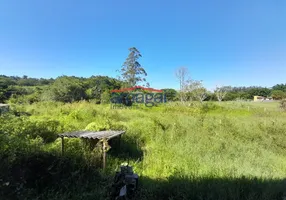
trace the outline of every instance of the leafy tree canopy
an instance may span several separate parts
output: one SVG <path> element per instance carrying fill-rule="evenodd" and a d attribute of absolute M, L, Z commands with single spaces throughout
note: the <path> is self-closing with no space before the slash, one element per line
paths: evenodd
<path fill-rule="evenodd" d="M 61 76 L 62 77 L 58 77 L 52 85 L 51 88 L 51 96 L 52 100 L 60 101 L 65 102 L 71 102 L 80 100 L 84 98 L 85 98 L 85 91 L 83 82 L 80 81 L 79 78 L 75 77 Z"/>
<path fill-rule="evenodd" d="M 286 93 L 280 90 L 274 90 L 273 89 L 272 94 L 273 99 L 278 100 L 284 99 L 286 97 Z"/>
<path fill-rule="evenodd" d="M 280 90 L 284 92 L 286 92 L 286 84 L 278 84 L 274 86 L 271 88 L 274 90 Z"/>
<path fill-rule="evenodd" d="M 162 90 L 164 91 L 163 92 L 165 93 L 167 101 L 175 101 L 176 100 L 177 92 L 175 89 L 167 88 Z"/>
<path fill-rule="evenodd" d="M 138 61 L 140 57 L 142 57 L 139 51 L 134 47 L 133 47 L 129 49 L 130 52 L 121 69 L 121 76 L 123 80 L 127 82 L 129 87 L 130 87 L 134 86 L 140 82 L 146 82 L 145 76 L 147 76 L 147 74 L 145 70 Z M 147 85 L 149 85 L 148 82 Z"/>

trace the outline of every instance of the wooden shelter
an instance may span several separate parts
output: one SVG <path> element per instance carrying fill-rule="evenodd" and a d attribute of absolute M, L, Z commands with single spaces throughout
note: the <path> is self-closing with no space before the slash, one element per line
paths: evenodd
<path fill-rule="evenodd" d="M 64 154 L 64 139 L 65 137 L 70 138 L 81 138 L 93 140 L 96 143 L 101 142 L 102 144 L 102 153 L 103 165 L 103 169 L 105 169 L 106 163 L 106 153 L 108 150 L 107 148 L 109 140 L 115 137 L 120 137 L 121 140 L 121 135 L 126 132 L 124 131 L 117 131 L 111 130 L 107 131 L 98 131 L 97 132 L 91 131 L 78 131 L 60 134 L 59 133 L 59 137 L 61 137 L 62 141 L 62 154 Z"/>

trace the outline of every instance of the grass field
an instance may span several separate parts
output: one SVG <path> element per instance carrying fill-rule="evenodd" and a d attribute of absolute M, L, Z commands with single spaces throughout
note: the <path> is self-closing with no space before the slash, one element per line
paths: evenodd
<path fill-rule="evenodd" d="M 205 103 L 204 104 L 194 103 L 183 105 L 172 103 L 151 108 L 127 109 L 110 109 L 110 105 L 97 105 L 86 102 L 68 104 L 56 103 L 41 103 L 29 105 L 18 105 L 13 109 L 30 114 L 30 116 L 24 117 L 27 122 L 34 124 L 46 123 L 46 129 L 51 129 L 52 124 L 56 133 L 87 129 L 91 130 L 114 129 L 124 129 L 127 133 L 123 136 L 121 149 L 112 148 L 108 154 L 107 172 L 101 180 L 103 184 L 98 184 L 98 179 L 88 181 L 85 187 L 73 191 L 67 190 L 52 192 L 47 187 L 43 199 L 108 199 L 106 193 L 110 179 L 114 173 L 117 166 L 128 160 L 140 177 L 140 189 L 135 199 L 222 199 L 281 199 L 286 198 L 286 113 L 279 111 L 277 102 L 249 102 L 245 103 L 241 102 Z M 84 145 L 82 141 L 73 139 L 67 141 L 66 147 L 67 155 L 85 155 Z M 51 143 L 36 146 L 39 151 L 49 152 L 58 155 L 60 151 L 60 140 L 58 139 Z M 95 165 L 100 161 L 95 159 Z"/>
<path fill-rule="evenodd" d="M 272 101 L 254 102 L 253 101 L 247 102 L 236 102 L 230 101 L 228 102 L 222 102 L 224 107 L 229 107 L 234 106 L 231 108 L 235 108 L 239 107 L 249 109 L 253 109 L 257 108 L 261 109 L 265 110 L 263 109 L 274 111 L 279 111 L 279 102 L 277 101 Z M 219 102 L 215 102 L 218 104 L 219 104 Z"/>

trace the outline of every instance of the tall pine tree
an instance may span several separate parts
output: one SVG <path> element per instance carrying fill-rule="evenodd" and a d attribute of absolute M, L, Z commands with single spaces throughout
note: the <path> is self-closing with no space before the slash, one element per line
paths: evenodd
<path fill-rule="evenodd" d="M 138 61 L 140 57 L 142 57 L 139 51 L 134 47 L 131 48 L 129 48 L 130 53 L 129 54 L 123 65 L 121 69 L 121 75 L 123 80 L 127 82 L 129 87 L 133 87 L 134 86 L 140 82 L 146 82 L 146 80 L 144 77 L 148 76 L 145 70 L 140 64 Z M 148 82 L 146 85 L 149 86 Z"/>

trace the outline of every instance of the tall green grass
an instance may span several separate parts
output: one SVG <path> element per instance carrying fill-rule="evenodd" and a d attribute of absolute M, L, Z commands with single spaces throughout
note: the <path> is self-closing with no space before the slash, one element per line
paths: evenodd
<path fill-rule="evenodd" d="M 51 102 L 42 102 L 30 105 L 15 105 L 15 109 L 31 114 L 26 120 L 39 123 L 50 121 L 58 124 L 54 132 L 59 133 L 87 129 L 121 129 L 126 130 L 126 134 L 122 137 L 123 143 L 121 149 L 114 148 L 108 153 L 107 174 L 112 175 L 115 169 L 120 163 L 129 161 L 137 173 L 142 177 L 141 188 L 138 195 L 138 199 L 266 199 L 282 199 L 284 190 L 281 186 L 286 183 L 282 181 L 286 176 L 286 114 L 274 109 L 264 110 L 264 107 L 252 106 L 248 104 L 223 102 L 218 104 L 208 103 L 203 104 L 195 103 L 185 105 L 170 103 L 151 108 L 127 109 L 110 109 L 110 105 L 97 105 L 82 101 L 77 103 L 67 104 Z M 86 151 L 81 140 L 74 141 L 67 141 L 67 154 L 84 155 Z M 44 151 L 51 152 L 60 152 L 60 141 L 56 139 L 53 143 L 43 144 Z M 203 186 L 209 190 L 202 190 Z M 94 164 L 100 161 L 95 159 Z"/>

